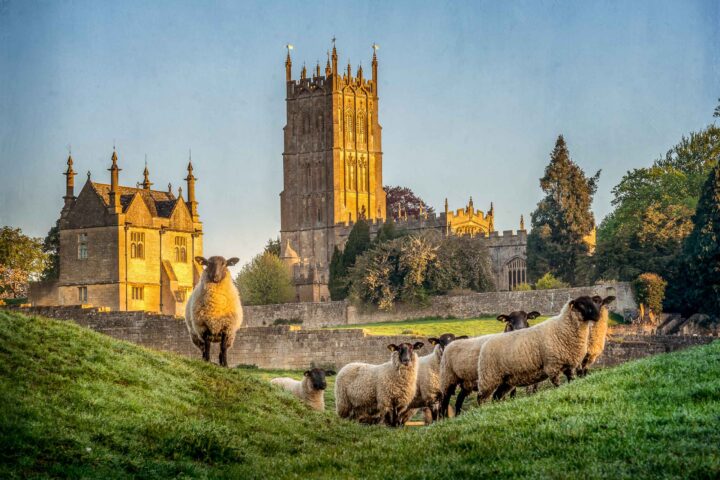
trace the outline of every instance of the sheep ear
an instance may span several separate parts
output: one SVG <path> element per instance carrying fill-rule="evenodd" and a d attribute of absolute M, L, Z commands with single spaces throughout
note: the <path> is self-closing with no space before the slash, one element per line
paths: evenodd
<path fill-rule="evenodd" d="M 397 345 L 393 344 L 389 344 L 387 347 L 389 351 L 394 351 L 398 350 L 398 349 Z"/>
<path fill-rule="evenodd" d="M 209 263 L 208 262 L 204 257 L 200 256 L 196 256 L 195 259 L 196 262 L 201 265 L 205 266 Z"/>
<path fill-rule="evenodd" d="M 333 370 L 326 370 L 325 373 L 326 376 L 332 376 L 336 375 L 336 372 Z"/>
<path fill-rule="evenodd" d="M 469 337 L 468 335 L 461 335 L 463 336 L 459 336 L 455 338 L 455 340 L 466 339 L 470 338 Z"/>
<path fill-rule="evenodd" d="M 438 339 L 433 337 L 434 338 L 428 338 L 428 341 L 431 345 L 435 345 L 439 343 L 439 341 Z"/>
<path fill-rule="evenodd" d="M 235 257 L 232 257 L 226 261 L 226 265 L 228 266 L 232 266 L 236 265 L 239 261 L 239 258 Z"/>
<path fill-rule="evenodd" d="M 614 301 L 615 301 L 616 297 L 614 296 L 609 296 L 602 300 L 602 305 L 608 305 Z"/>
<path fill-rule="evenodd" d="M 311 373 L 310 370 L 306 370 L 303 375 L 306 377 L 309 377 Z"/>
<path fill-rule="evenodd" d="M 592 301 L 597 304 L 601 305 L 603 301 L 602 297 L 596 295 L 592 297 Z"/>
<path fill-rule="evenodd" d="M 422 342 L 417 342 L 413 344 L 413 349 L 419 350 L 420 349 L 424 346 L 424 343 Z"/>
<path fill-rule="evenodd" d="M 497 318 L 498 321 L 504 322 L 510 319 L 509 318 L 507 315 L 503 314 L 501 316 L 500 314 Z"/>
<path fill-rule="evenodd" d="M 542 315 L 539 313 L 541 312 L 533 311 L 527 314 L 527 316 L 528 319 L 534 319 Z"/>

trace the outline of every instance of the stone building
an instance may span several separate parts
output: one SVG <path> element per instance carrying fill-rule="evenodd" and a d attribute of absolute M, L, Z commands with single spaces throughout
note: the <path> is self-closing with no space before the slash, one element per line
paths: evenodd
<path fill-rule="evenodd" d="M 199 219 L 192 163 L 187 166 L 187 200 L 183 200 L 181 188 L 176 197 L 169 185 L 166 191 L 152 190 L 147 165 L 143 173 L 143 180 L 136 188 L 119 185 L 118 154 L 113 150 L 109 184 L 92 182 L 89 171 L 87 181 L 75 197 L 73 159 L 68 157 L 66 175 L 66 195 L 58 224 L 60 241 L 59 280 L 52 282 L 31 285 L 30 302 L 36 305 L 67 305 L 88 304 L 120 311 L 143 310 L 183 316 L 186 301 L 202 270 L 193 260 L 195 256 L 202 255 L 202 224 Z"/>
<path fill-rule="evenodd" d="M 386 219 L 385 193 L 382 187 L 382 128 L 379 121 L 378 78 L 378 61 L 375 47 L 371 63 L 371 78 L 364 78 L 362 66 L 358 67 L 354 76 L 349 63 L 346 70 L 339 70 L 337 52 L 334 44 L 323 73 L 318 63 L 310 74 L 304 65 L 297 81 L 292 78 L 292 62 L 289 49 L 286 61 L 286 99 L 287 121 L 284 131 L 283 171 L 284 183 L 281 197 L 281 257 L 291 270 L 298 301 L 329 301 L 329 265 L 335 245 L 342 248 L 354 223 L 361 217 L 369 221 L 373 235 Z M 501 237 L 495 230 L 493 205 L 486 213 L 475 209 L 471 198 L 466 208 L 450 211 L 446 202 L 444 212 L 437 216 L 422 213 L 415 218 L 402 217 L 398 222 L 398 228 L 409 231 L 433 229 L 444 235 L 476 235 L 484 237 L 491 254 L 498 289 L 507 290 L 526 281 L 525 260 L 526 232 L 522 229 L 515 234 L 506 231 Z"/>

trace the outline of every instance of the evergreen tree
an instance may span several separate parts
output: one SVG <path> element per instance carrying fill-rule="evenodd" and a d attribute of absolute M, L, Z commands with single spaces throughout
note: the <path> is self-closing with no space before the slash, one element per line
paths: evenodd
<path fill-rule="evenodd" d="M 397 229 L 394 221 L 392 217 L 388 217 L 386 221 L 382 225 L 379 229 L 374 241 L 376 245 L 399 237 L 401 234 Z"/>
<path fill-rule="evenodd" d="M 676 286 L 684 284 L 684 291 L 688 313 L 700 312 L 720 317 L 720 162 L 711 171 L 703 188 L 693 220 L 694 228 L 684 242 L 683 259 L 684 266 L 682 275 L 675 282 Z"/>
<path fill-rule="evenodd" d="M 343 252 L 335 245 L 329 268 L 329 282 L 328 286 L 331 300 L 335 301 L 345 299 L 347 295 L 346 282 L 345 277 L 346 271 L 343 265 Z"/>
<path fill-rule="evenodd" d="M 533 281 L 549 272 L 571 285 L 577 285 L 588 280 L 587 264 L 585 260 L 589 253 L 589 248 L 583 239 L 595 227 L 594 218 L 590 209 L 593 196 L 597 187 L 600 171 L 590 178 L 586 177 L 581 168 L 571 160 L 564 138 L 560 135 L 557 141 L 544 175 L 540 180 L 541 188 L 546 195 L 532 214 L 532 231 L 528 237 L 528 274 Z"/>
<path fill-rule="evenodd" d="M 42 280 L 50 280 L 59 278 L 59 253 L 60 249 L 59 228 L 58 222 L 49 231 L 43 242 L 43 250 L 47 256 L 47 263 L 41 275 Z"/>

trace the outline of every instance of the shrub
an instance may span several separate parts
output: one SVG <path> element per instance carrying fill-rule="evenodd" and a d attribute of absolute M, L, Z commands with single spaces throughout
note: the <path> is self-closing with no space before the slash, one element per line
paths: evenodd
<path fill-rule="evenodd" d="M 556 278 L 552 273 L 548 272 L 539 279 L 538 279 L 534 287 L 538 290 L 555 289 L 564 288 L 568 288 L 570 285 Z"/>
<path fill-rule="evenodd" d="M 285 303 L 293 299 L 294 291 L 289 273 L 286 267 L 278 256 L 269 252 L 265 252 L 256 256 L 248 263 L 243 266 L 235 281 L 243 303 L 247 305 L 257 305 Z"/>
<path fill-rule="evenodd" d="M 515 286 L 513 290 L 516 291 L 528 291 L 532 290 L 532 287 L 527 283 L 520 283 Z"/>
<path fill-rule="evenodd" d="M 662 312 L 662 304 L 665 294 L 665 290 L 667 283 L 658 275 L 654 273 L 643 273 L 636 278 L 632 283 L 632 288 L 636 302 L 642 307 L 646 307 L 654 314 Z"/>

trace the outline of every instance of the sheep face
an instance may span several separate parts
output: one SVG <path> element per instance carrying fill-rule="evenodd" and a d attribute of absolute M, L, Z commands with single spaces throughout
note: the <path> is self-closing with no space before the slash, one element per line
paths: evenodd
<path fill-rule="evenodd" d="M 207 281 L 214 283 L 221 283 L 229 272 L 228 267 L 232 266 L 238 263 L 239 259 L 235 257 L 226 260 L 223 256 L 213 256 L 208 259 L 198 256 L 194 258 L 199 264 L 205 267 L 204 271 Z"/>
<path fill-rule="evenodd" d="M 412 362 L 414 350 L 418 350 L 422 348 L 424 344 L 421 342 L 417 342 L 413 344 L 407 343 L 402 343 L 398 345 L 392 344 L 388 345 L 388 349 L 393 352 L 397 352 L 398 360 L 402 365 L 407 366 Z"/>
<path fill-rule="evenodd" d="M 309 378 L 311 383 L 314 390 L 325 390 L 327 387 L 326 376 L 331 376 L 336 374 L 333 370 L 325 370 L 318 368 L 314 368 L 304 372 L 304 376 Z"/>
<path fill-rule="evenodd" d="M 581 296 L 571 301 L 570 306 L 573 310 L 580 314 L 582 321 L 597 321 L 600 316 L 600 309 L 603 305 L 603 301 L 602 297 L 598 296 L 591 297 L 587 296 Z"/>
<path fill-rule="evenodd" d="M 453 341 L 459 339 L 465 339 L 469 336 L 465 335 L 457 337 L 451 333 L 447 333 L 442 335 L 438 338 L 429 338 L 428 340 L 431 345 L 435 345 L 440 347 L 440 351 L 443 352 L 445 348 Z"/>
<path fill-rule="evenodd" d="M 536 318 L 540 316 L 540 312 L 534 311 L 527 313 L 524 311 L 514 311 L 507 315 L 503 314 L 498 316 L 497 320 L 505 322 L 505 327 L 504 332 L 508 332 L 521 329 L 528 328 L 529 326 L 528 320 Z"/>

